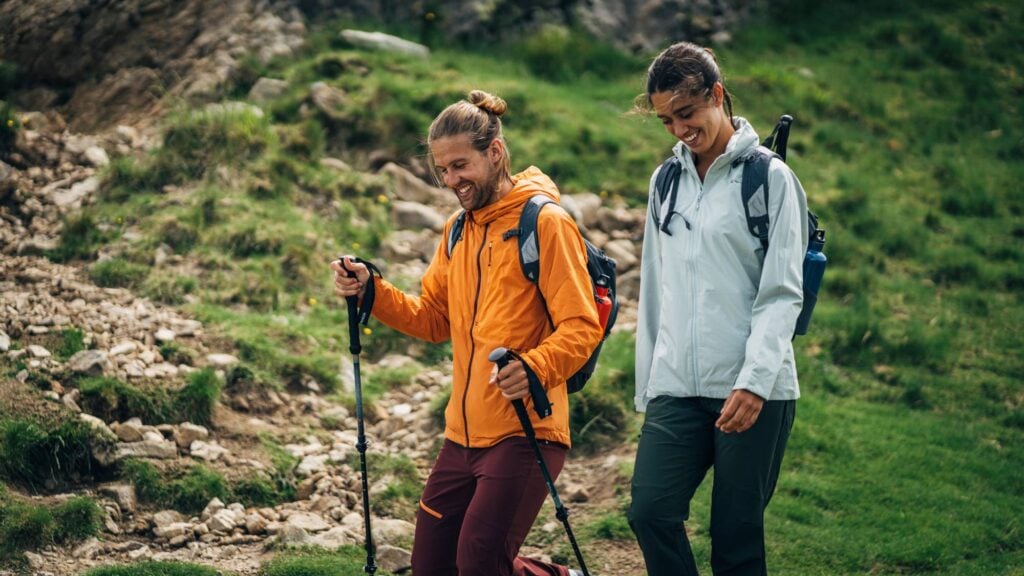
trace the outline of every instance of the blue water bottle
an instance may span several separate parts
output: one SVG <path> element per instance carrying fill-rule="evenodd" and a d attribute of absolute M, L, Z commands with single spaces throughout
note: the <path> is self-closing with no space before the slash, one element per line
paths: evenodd
<path fill-rule="evenodd" d="M 825 241 L 825 229 L 818 229 L 810 240 L 803 264 L 803 293 L 804 297 L 802 310 L 798 318 L 794 335 L 800 335 L 806 334 L 816 302 L 818 293 L 827 264 L 827 259 L 823 252 Z"/>

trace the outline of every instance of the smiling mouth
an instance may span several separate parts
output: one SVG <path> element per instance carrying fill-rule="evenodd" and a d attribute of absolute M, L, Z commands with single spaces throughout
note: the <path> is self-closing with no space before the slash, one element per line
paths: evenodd
<path fill-rule="evenodd" d="M 692 145 L 696 141 L 700 131 L 695 131 L 690 134 L 683 137 L 682 141 L 688 145 Z"/>

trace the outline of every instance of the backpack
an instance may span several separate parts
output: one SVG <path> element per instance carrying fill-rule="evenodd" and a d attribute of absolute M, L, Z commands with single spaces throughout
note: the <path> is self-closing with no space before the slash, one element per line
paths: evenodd
<path fill-rule="evenodd" d="M 594 302 L 598 309 L 600 322 L 603 328 L 602 338 L 584 365 L 565 382 L 570 393 L 580 392 L 593 374 L 604 342 L 615 323 L 619 308 L 616 286 L 616 263 L 600 249 L 584 238 L 587 255 L 587 269 L 594 295 Z M 558 203 L 546 195 L 538 194 L 526 202 L 520 215 L 519 226 L 502 234 L 505 240 L 517 236 L 519 261 L 524 276 L 532 283 L 538 284 L 540 269 L 539 239 L 537 232 L 537 222 L 540 211 L 545 205 Z M 450 258 L 456 244 L 461 238 L 467 212 L 463 210 L 458 214 L 449 231 L 447 242 L 447 254 Z M 554 327 L 545 299 L 538 286 L 538 290 L 550 326 Z"/>
<path fill-rule="evenodd" d="M 741 192 L 748 230 L 759 239 L 763 252 L 767 253 L 769 228 L 768 203 L 769 188 L 768 173 L 771 160 L 776 157 L 785 162 L 789 131 L 793 118 L 788 115 L 782 115 L 769 136 L 748 157 L 735 161 L 743 163 Z M 803 265 L 804 277 L 803 287 L 804 303 L 794 331 L 794 336 L 806 334 L 816 301 L 827 260 L 822 252 L 825 241 L 825 230 L 819 227 L 818 217 L 808 209 L 808 231 L 807 248 Z M 673 215 L 682 167 L 678 158 L 672 154 L 662 165 L 655 182 L 660 206 L 669 201 L 665 222 L 659 222 L 658 209 L 652 206 L 655 222 L 659 229 L 669 235 L 668 225 Z"/>

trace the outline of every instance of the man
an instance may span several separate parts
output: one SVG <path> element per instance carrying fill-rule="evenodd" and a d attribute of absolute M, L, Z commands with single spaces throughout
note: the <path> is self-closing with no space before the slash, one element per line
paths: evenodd
<path fill-rule="evenodd" d="M 566 379 L 582 366 L 603 336 L 595 308 L 583 303 L 593 300 L 583 240 L 572 218 L 556 205 L 541 211 L 537 225 L 542 266 L 536 285 L 525 277 L 518 261 L 518 240 L 505 232 L 517 229 L 523 205 L 534 195 L 543 194 L 557 201 L 560 195 L 554 183 L 535 166 L 513 175 L 499 117 L 508 109 L 503 99 L 475 90 L 468 97 L 446 108 L 432 123 L 427 140 L 438 181 L 454 192 L 467 213 L 460 237 L 449 254 L 447 237 L 456 217 L 450 218 L 423 280 L 420 297 L 405 294 L 348 257 L 332 263 L 338 296 L 363 296 L 367 282 L 375 282 L 373 313 L 381 322 L 411 336 L 435 342 L 452 339 L 454 373 L 451 396 L 445 412 L 445 440 L 420 499 L 412 558 L 415 576 L 571 575 L 566 568 L 516 556 L 547 495 L 545 484 L 511 401 L 519 398 L 530 404 L 527 369 L 537 375 L 553 404 L 552 416 L 542 419 L 528 409 L 545 461 L 554 477 L 561 471 L 570 442 Z M 521 355 L 498 372 L 488 360 L 489 352 L 502 346 Z"/>

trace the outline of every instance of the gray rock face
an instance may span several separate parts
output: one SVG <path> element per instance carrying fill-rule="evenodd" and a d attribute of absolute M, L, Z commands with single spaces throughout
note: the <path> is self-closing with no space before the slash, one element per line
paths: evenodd
<path fill-rule="evenodd" d="M 292 19 L 293 12 L 281 3 L 276 3 L 281 10 L 275 13 L 268 3 L 257 0 L 226 0 L 218 3 L 201 0 L 151 0 L 141 4 L 134 0 L 38 2 L 34 0 L 10 0 L 0 4 L 0 52 L 6 61 L 13 62 L 38 84 L 75 87 L 65 108 L 74 127 L 88 129 L 145 118 L 154 111 L 162 90 L 177 95 L 214 95 L 231 79 L 238 67 L 237 56 L 251 52 L 264 62 L 276 56 L 288 55 L 301 46 L 305 35 L 305 25 Z"/>

